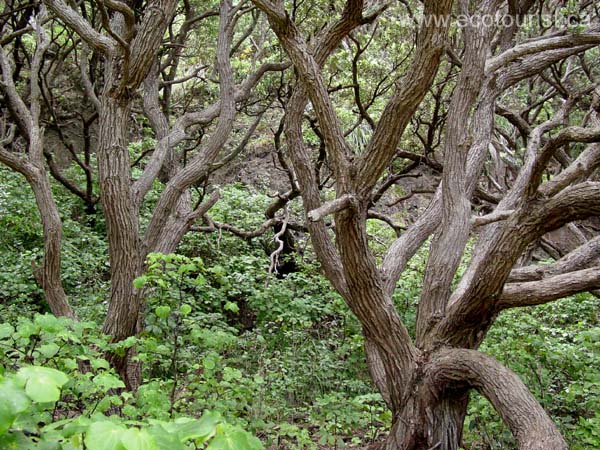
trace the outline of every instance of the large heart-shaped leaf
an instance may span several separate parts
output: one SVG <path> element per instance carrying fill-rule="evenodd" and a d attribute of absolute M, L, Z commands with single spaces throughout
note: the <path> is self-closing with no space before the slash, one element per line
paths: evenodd
<path fill-rule="evenodd" d="M 56 402 L 60 397 L 60 388 L 69 381 L 68 376 L 62 372 L 51 368 L 35 366 L 28 366 L 20 369 L 17 374 L 17 378 L 18 382 L 25 386 L 25 391 L 31 400 L 41 403 L 52 402 Z"/>
<path fill-rule="evenodd" d="M 84 442 L 88 450 L 127 450 L 123 445 L 121 440 L 127 430 L 123 427 L 110 421 L 99 421 L 91 424 L 86 433 Z"/>
<path fill-rule="evenodd" d="M 18 387 L 14 381 L 9 379 L 5 379 L 0 382 L 0 436 L 6 433 L 13 423 L 17 415 L 22 412 L 26 411 L 30 403 L 28 398 L 20 387 Z"/>

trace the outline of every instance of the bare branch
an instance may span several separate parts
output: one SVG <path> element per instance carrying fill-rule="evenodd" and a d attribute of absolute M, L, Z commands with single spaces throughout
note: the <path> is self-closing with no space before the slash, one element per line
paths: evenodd
<path fill-rule="evenodd" d="M 353 195 L 348 194 L 331 201 L 324 204 L 318 208 L 308 212 L 307 216 L 311 222 L 316 222 L 321 220 L 328 215 L 336 213 L 347 208 L 357 208 L 357 203 L 356 199 Z"/>
<path fill-rule="evenodd" d="M 14 124 L 10 126 L 8 134 L 0 140 L 0 161 L 12 169 L 24 175 L 29 176 L 33 169 L 27 159 L 19 157 L 18 155 L 5 149 L 14 141 L 16 130 L 16 126 Z"/>
<path fill-rule="evenodd" d="M 534 281 L 543 279 L 547 277 L 575 271 L 587 268 L 591 266 L 600 264 L 600 236 L 586 242 L 563 257 L 554 263 L 549 265 L 536 265 L 520 267 L 511 271 L 508 280 L 509 283 Z"/>
<path fill-rule="evenodd" d="M 282 219 L 278 218 L 272 218 L 267 220 L 254 230 L 244 230 L 231 224 L 213 221 L 214 220 L 206 214 L 202 217 L 207 226 L 200 226 L 192 227 L 190 231 L 209 233 L 222 230 L 244 239 L 251 239 L 263 235 L 275 225 L 282 223 Z"/>
<path fill-rule="evenodd" d="M 498 301 L 497 306 L 500 309 L 538 305 L 569 296 L 577 293 L 600 288 L 600 265 L 590 268 L 553 276 L 536 281 L 511 283 L 505 285 L 504 289 Z"/>
<path fill-rule="evenodd" d="M 107 55 L 113 51 L 116 44 L 112 39 L 97 32 L 90 23 L 85 20 L 81 15 L 76 12 L 62 0 L 44 0 L 50 9 L 67 25 L 71 28 L 92 48 L 100 53 Z"/>
<path fill-rule="evenodd" d="M 471 225 L 474 227 L 478 227 L 486 225 L 492 223 L 508 219 L 514 212 L 514 210 L 509 210 L 505 211 L 495 211 L 491 214 L 483 216 L 476 216 L 471 218 Z"/>
<path fill-rule="evenodd" d="M 230 153 L 225 156 L 219 161 L 211 165 L 211 171 L 214 171 L 226 165 L 237 157 L 246 147 L 256 131 L 265 111 L 262 111 L 256 118 L 252 124 L 248 129 L 240 142 Z"/>
<path fill-rule="evenodd" d="M 100 111 L 100 101 L 97 96 L 94 90 L 94 87 L 90 79 L 89 72 L 89 60 L 88 62 L 89 50 L 86 44 L 81 45 L 81 53 L 79 56 L 79 63 L 80 73 L 85 92 L 87 96 L 94 106 L 97 113 L 101 112 Z"/>
<path fill-rule="evenodd" d="M 24 128 L 22 131 L 27 134 L 28 139 L 34 126 L 33 118 L 29 109 L 25 104 L 21 97 L 18 93 L 12 77 L 12 70 L 6 54 L 3 48 L 0 45 L 0 66 L 2 74 L 2 79 L 1 88 L 5 91 L 18 119 L 24 124 Z"/>
<path fill-rule="evenodd" d="M 286 232 L 289 218 L 289 211 L 286 206 L 284 218 L 282 222 L 280 230 L 274 235 L 273 239 L 279 246 L 271 253 L 270 258 L 269 274 L 277 273 L 277 267 L 279 263 L 279 257 L 284 248 L 284 243 L 281 238 Z M 266 281 L 268 284 L 268 279 Z"/>
<path fill-rule="evenodd" d="M 600 128 L 596 128 L 592 129 L 572 126 L 564 129 L 555 137 L 549 140 L 540 151 L 536 159 L 535 164 L 532 169 L 532 173 L 530 178 L 529 193 L 533 193 L 537 188 L 541 182 L 543 173 L 548 163 L 557 150 L 567 144 L 573 142 L 591 143 L 600 141 Z"/>
<path fill-rule="evenodd" d="M 591 46 L 600 44 L 600 33 L 596 30 L 589 30 L 591 31 L 555 37 L 550 37 L 520 44 L 507 50 L 499 55 L 488 60 L 485 67 L 486 73 L 491 73 L 508 64 L 526 56 L 535 54 L 539 54 L 553 50 L 591 45 Z"/>
<path fill-rule="evenodd" d="M 374 219 L 379 220 L 385 223 L 391 227 L 395 232 L 397 237 L 402 233 L 402 231 L 406 230 L 405 226 L 398 225 L 391 217 L 382 213 L 372 210 L 368 210 L 367 215 L 367 219 Z"/>

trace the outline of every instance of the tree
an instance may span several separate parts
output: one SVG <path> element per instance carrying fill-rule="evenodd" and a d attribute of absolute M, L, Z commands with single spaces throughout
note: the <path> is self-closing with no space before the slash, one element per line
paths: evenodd
<path fill-rule="evenodd" d="M 33 23 L 37 35 L 36 46 L 31 63 L 29 81 L 30 81 L 29 106 L 25 103 L 19 94 L 15 85 L 11 68 L 4 49 L 0 47 L 0 64 L 2 71 L 3 87 L 8 99 L 9 107 L 26 141 L 26 157 L 21 157 L 5 149 L 15 139 L 16 127 L 14 123 L 10 126 L 4 121 L 4 136 L 0 143 L 0 161 L 24 176 L 33 190 L 43 223 L 44 245 L 44 260 L 41 268 L 36 270 L 36 278 L 46 293 L 46 297 L 53 314 L 74 317 L 74 313 L 69 304 L 60 279 L 61 267 L 61 253 L 62 225 L 58 209 L 51 192 L 50 181 L 44 163 L 43 151 L 44 147 L 44 134 L 40 122 L 41 104 L 41 87 L 38 79 L 44 55 L 49 45 L 49 40 L 41 30 L 43 22 L 46 18 L 46 11 L 43 7 L 38 14 L 38 21 Z"/>
<path fill-rule="evenodd" d="M 592 174 L 598 166 L 598 143 L 586 147 L 575 159 L 573 145 L 600 141 L 598 93 L 591 69 L 581 80 L 561 63 L 574 60 L 600 43 L 596 12 L 578 4 L 576 12 L 592 22 L 589 28 L 573 30 L 551 26 L 541 31 L 541 35 L 524 39 L 517 24 L 532 10 L 534 2 L 458 2 L 455 11 L 463 21 L 458 35 L 452 35 L 458 47 L 452 49 L 447 38 L 453 7 L 452 1 L 425 1 L 412 62 L 394 89 L 376 122 L 361 103 L 360 93 L 355 96 L 359 120 L 369 123 L 373 132 L 363 148 L 351 147 L 326 80 L 326 61 L 343 43 L 358 42 L 360 27 L 372 22 L 389 4 L 368 14 L 362 1 L 348 0 L 339 20 L 308 40 L 282 1 L 252 0 L 268 17 L 272 29 L 293 65 L 299 80 L 287 104 L 284 128 L 290 158 L 303 201 L 311 240 L 325 274 L 355 313 L 363 327 L 366 354 L 372 376 L 394 415 L 393 423 L 386 449 L 458 449 L 470 390 L 477 389 L 493 404 L 523 449 L 564 449 L 567 445 L 546 413 L 515 374 L 477 349 L 498 314 L 507 308 L 532 306 L 600 286 L 596 237 L 549 266 L 518 267 L 525 250 L 549 232 L 600 213 L 600 186 Z M 406 155 L 400 139 L 433 83 L 444 53 L 459 71 L 447 113 L 443 139 L 443 170 L 440 183 L 429 206 L 411 226 L 396 239 L 379 265 L 369 249 L 366 222 L 383 190 L 393 184 L 393 177 L 380 181 L 396 157 Z M 523 164 L 514 163 L 507 187 L 498 189 L 489 215 L 473 216 L 472 201 L 481 185 L 489 149 L 505 152 L 496 142 L 495 128 L 504 139 L 495 114 L 506 115 L 520 134 Z M 413 341 L 392 303 L 392 292 L 409 259 L 432 235 L 416 326 L 416 336 Z M 540 76 L 549 84 L 557 109 L 545 120 L 498 103 L 505 93 L 514 93 L 521 81 Z M 302 121 L 308 100 L 312 106 L 335 181 L 335 200 L 322 203 L 315 165 L 303 140 Z M 478 236 L 466 270 L 455 288 L 453 283 L 473 232 Z M 571 125 L 573 109 L 586 106 L 590 109 L 580 125 Z M 335 241 L 329 233 L 324 218 L 334 214 Z M 511 26 L 497 26 L 496 11 L 510 19 Z M 565 165 L 557 165 L 558 151 L 566 152 Z M 552 12 L 540 6 L 539 16 Z M 355 67 L 354 90 L 359 91 Z"/>
<path fill-rule="evenodd" d="M 600 107 L 596 68 L 589 61 L 598 55 L 598 14 L 593 2 L 480 1 L 368 2 L 290 2 L 265 0 L 213 2 L 201 13 L 194 2 L 168 0 L 80 2 L 75 8 L 61 0 L 6 5 L 14 20 L 3 20 L 1 60 L 5 114 L 0 161 L 24 175 L 34 191 L 44 221 L 45 255 L 40 283 L 55 314 L 72 315 L 60 279 L 60 216 L 51 195 L 48 172 L 90 206 L 95 204 L 90 158 L 97 158 L 97 176 L 110 253 L 111 280 L 110 301 L 104 329 L 116 342 L 135 334 L 143 317 L 143 292 L 134 287 L 149 252 L 171 253 L 197 220 L 206 222 L 202 231 L 227 230 L 248 239 L 276 226 L 280 237 L 291 228 L 307 230 L 323 272 L 360 321 L 364 332 L 366 357 L 373 380 L 394 416 L 386 449 L 459 449 L 469 394 L 475 388 L 493 404 L 523 449 L 563 449 L 567 446 L 549 417 L 515 374 L 478 349 L 498 314 L 509 308 L 532 306 L 600 287 L 597 234 L 585 220 L 599 215 Z M 207 214 L 219 194 L 204 195 L 210 174 L 239 155 L 275 98 L 285 113 L 273 134 L 279 162 L 289 177 L 290 189 L 276 197 L 261 228 L 249 232 L 212 221 Z M 62 59 L 78 62 L 81 92 L 91 105 L 83 125 L 97 116 L 96 147 L 79 165 L 85 173 L 86 188 L 79 188 L 53 167 L 53 152 L 45 146 L 41 118 L 60 129 L 63 112 L 50 100 L 54 81 L 41 66 Z M 430 241 L 414 337 L 401 320 L 391 297 L 411 257 Z M 392 189 L 402 177 L 416 176 L 427 170 L 436 184 L 431 202 L 407 227 L 393 216 L 408 198 L 429 193 L 424 188 L 399 196 Z M 380 261 L 371 251 L 366 221 L 383 220 L 398 236 Z M 146 122 L 156 144 L 132 162 L 129 150 L 132 115 Z M 200 25 L 208 23 L 206 36 L 216 37 L 214 50 L 197 51 L 198 65 L 183 51 Z M 296 197 L 302 198 L 306 224 L 292 224 L 275 214 Z M 127 358 L 114 357 L 112 362 L 132 389 L 137 377 L 128 370 Z M 262 92 L 256 86 L 268 71 L 285 71 L 291 65 L 294 71 L 272 80 Z M 568 246 L 548 234 L 566 227 L 580 245 Z M 242 44 L 254 34 L 252 63 L 234 68 L 243 58 Z M 540 248 L 556 260 L 552 265 L 536 264 Z M 155 205 L 146 198 L 156 180 L 162 185 Z M 19 37 L 34 31 L 37 42 L 24 46 Z M 265 17 L 283 52 L 272 47 Z M 254 118 L 236 123 L 240 110 Z M 400 19 L 410 24 L 398 31 Z M 336 199 L 323 200 L 333 190 Z"/>
<path fill-rule="evenodd" d="M 254 132 L 262 115 L 260 108 L 246 134 L 228 154 L 223 154 L 234 131 L 238 131 L 235 121 L 237 111 L 250 97 L 253 89 L 266 73 L 286 69 L 287 63 L 269 63 L 259 55 L 251 62 L 255 70 L 243 74 L 244 78 L 237 85 L 231 60 L 257 24 L 255 20 L 249 31 L 238 32 L 239 40 L 232 44 L 236 27 L 250 12 L 243 3 L 233 7 L 230 1 L 221 1 L 218 9 L 199 12 L 197 6 L 185 1 L 179 10 L 178 1 L 171 0 L 129 5 L 119 1 L 107 1 L 89 5 L 82 2 L 79 12 L 61 0 L 49 0 L 43 4 L 7 5 L 8 11 L 21 12 L 24 19 L 14 24 L 4 23 L 2 45 L 12 50 L 14 68 L 10 63 L 8 53 L 2 50 L 3 87 L 14 125 L 3 139 L 0 161 L 23 174 L 33 188 L 43 220 L 46 246 L 41 284 L 54 314 L 74 316 L 60 282 L 60 216 L 52 198 L 43 155 L 51 162 L 53 153 L 44 147 L 40 97 L 52 91 L 52 79 L 43 88 L 39 82 L 42 64 L 50 46 L 47 24 L 74 32 L 69 49 L 78 51 L 82 90 L 93 106 L 98 119 L 95 154 L 97 161 L 97 179 L 109 246 L 111 286 L 109 304 L 104 330 L 116 342 L 136 334 L 143 300 L 141 290 L 135 289 L 133 281 L 143 273 L 146 255 L 151 252 L 171 253 L 196 219 L 202 217 L 218 199 L 217 191 L 206 197 L 195 194 L 194 187 L 205 185 L 209 175 L 239 154 Z M 184 108 L 172 106 L 173 87 L 198 77 L 208 83 L 212 75 L 198 76 L 208 68 L 201 64 L 188 75 L 178 77 L 183 48 L 197 25 L 212 18 L 218 18 L 213 70 L 218 79 L 217 100 L 211 103 L 205 98 Z M 148 121 L 156 143 L 144 165 L 142 173 L 134 179 L 129 149 L 132 106 L 139 103 L 138 90 L 143 88 L 142 115 Z M 19 78 L 20 63 L 27 65 L 17 38 L 33 30 L 37 37 L 33 59 L 29 67 L 29 94 L 20 94 L 12 79 Z M 145 230 L 140 226 L 140 214 L 146 196 L 157 178 L 165 185 Z M 129 372 L 127 358 L 113 357 L 113 363 L 130 387 L 135 388 L 137 375 Z M 90 69 L 89 48 L 99 60 L 103 69 L 100 75 Z M 181 146 L 182 142 L 191 140 L 200 148 L 194 154 Z M 203 127 L 208 128 L 216 121 L 210 137 L 202 144 Z M 28 148 L 27 160 L 19 155 L 20 138 Z M 59 24 L 47 16 L 46 6 L 63 24 Z M 81 197 L 93 203 L 89 188 Z M 49 114 L 56 113 L 52 104 L 46 104 Z M 92 166 L 88 161 L 84 166 L 88 176 Z M 163 46 L 163 39 L 167 32 L 170 40 Z M 63 178 L 63 184 L 73 184 Z"/>

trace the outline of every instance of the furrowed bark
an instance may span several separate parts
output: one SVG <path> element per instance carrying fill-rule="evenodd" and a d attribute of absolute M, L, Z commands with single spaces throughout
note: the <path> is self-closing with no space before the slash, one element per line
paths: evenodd
<path fill-rule="evenodd" d="M 464 124 L 470 122 L 472 110 L 484 83 L 484 68 L 493 31 L 492 27 L 468 27 L 463 29 L 466 46 L 463 67 L 449 108 L 444 155 L 444 169 L 441 183 L 442 195 L 442 221 L 439 231 L 434 238 L 430 250 L 417 317 L 417 342 L 425 342 L 429 330 L 442 318 L 450 294 L 452 281 L 460 263 L 465 246 L 469 237 L 471 208 L 468 195 L 467 170 L 470 137 L 465 136 Z M 499 5 L 499 1 L 489 1 L 482 4 L 474 14 L 488 15 Z M 469 10 L 461 10 L 462 14 L 468 14 Z"/>
<path fill-rule="evenodd" d="M 567 445 L 550 418 L 517 375 L 502 365 L 495 359 L 477 351 L 462 349 L 449 349 L 440 351 L 435 357 L 427 373 L 434 395 L 440 395 L 446 389 L 466 387 L 475 388 L 488 399 L 510 429 L 517 442 L 519 450 L 567 450 Z"/>
<path fill-rule="evenodd" d="M 46 16 L 46 9 L 42 5 L 33 25 L 36 34 L 36 48 L 31 62 L 29 82 L 30 91 L 28 107 L 18 92 L 14 83 L 12 70 L 4 49 L 0 46 L 0 65 L 4 89 L 6 93 L 17 123 L 21 123 L 21 131 L 27 141 L 27 158 L 18 157 L 4 148 L 13 141 L 15 129 L 11 129 L 11 135 L 0 146 L 0 161 L 23 175 L 33 190 L 43 227 L 44 253 L 41 269 L 34 266 L 34 275 L 43 292 L 52 313 L 58 316 L 77 317 L 70 306 L 61 281 L 61 261 L 62 223 L 58 209 L 53 197 L 49 178 L 45 168 L 43 155 L 44 143 L 43 130 L 40 125 L 40 107 L 41 88 L 39 82 L 39 76 L 44 55 L 49 45 L 49 41 L 42 26 Z"/>
<path fill-rule="evenodd" d="M 537 281 L 519 282 L 506 284 L 500 297 L 497 304 L 497 309 L 505 309 L 515 307 L 531 306 L 543 304 L 551 301 L 563 298 L 576 293 L 600 288 L 600 266 L 596 266 L 589 268 L 548 277 Z"/>
<path fill-rule="evenodd" d="M 31 176 L 25 176 L 33 190 L 42 221 L 44 245 L 44 256 L 41 268 L 34 268 L 34 276 L 44 291 L 44 295 L 52 313 L 56 316 L 64 316 L 76 319 L 76 315 L 70 306 L 61 282 L 61 255 L 62 233 L 62 223 L 57 206 L 53 198 L 49 180 L 45 168 L 33 168 Z"/>
<path fill-rule="evenodd" d="M 174 13 L 176 4 L 174 0 L 156 0 L 147 5 L 138 24 L 134 23 L 127 9 L 115 14 L 111 22 L 103 24 L 111 37 L 107 37 L 99 33 L 81 16 L 60 0 L 47 0 L 48 6 L 91 47 L 100 52 L 105 59 L 104 86 L 100 101 L 99 120 L 99 141 L 97 151 L 100 195 L 107 228 L 111 274 L 111 282 L 109 308 L 103 329 L 116 342 L 135 334 L 140 308 L 141 299 L 133 286 L 133 281 L 141 272 L 143 265 L 143 257 L 141 253 L 137 204 L 132 192 L 128 141 L 128 128 L 133 93 L 145 78 L 155 58 L 166 28 Z M 129 383 L 127 360 L 113 355 L 112 359 L 113 365 L 130 386 L 136 382 Z"/>

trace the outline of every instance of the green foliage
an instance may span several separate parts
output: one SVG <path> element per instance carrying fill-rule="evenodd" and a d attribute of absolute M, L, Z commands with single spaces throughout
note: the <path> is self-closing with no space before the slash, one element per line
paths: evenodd
<path fill-rule="evenodd" d="M 3 305 L 6 320 L 31 312 L 48 312 L 47 306 L 42 299 L 42 292 L 34 280 L 33 267 L 41 266 L 43 247 L 41 220 L 31 190 L 21 175 L 0 167 L 0 229 L 0 254 L 2 258 L 2 270 L 0 270 L 0 301 Z M 95 227 L 90 226 L 88 217 L 81 216 L 81 206 L 78 201 L 62 187 L 55 186 L 54 195 L 60 207 L 63 225 L 62 268 L 62 278 L 64 287 L 81 317 L 93 319 L 99 316 L 107 286 L 108 263 L 107 258 L 107 245 L 98 219 Z"/>
<path fill-rule="evenodd" d="M 259 441 L 237 426 L 227 424 L 217 412 L 204 412 L 201 418 L 179 417 L 173 420 L 162 420 L 147 414 L 142 417 L 136 403 L 143 403 L 143 398 L 160 395 L 157 385 L 147 384 L 141 387 L 140 401 L 124 390 L 124 384 L 109 368 L 108 362 L 99 353 L 100 349 L 107 350 L 112 346 L 97 331 L 96 324 L 74 322 L 67 319 L 58 319 L 50 315 L 37 315 L 33 320 L 21 319 L 15 328 L 7 324 L 0 326 L 0 344 L 6 351 L 6 358 L 2 360 L 0 378 L 0 448 L 14 448 L 114 450 L 213 449 L 243 448 L 250 450 L 259 450 L 263 448 Z"/>
<path fill-rule="evenodd" d="M 600 446 L 600 436 L 598 432 L 598 412 L 600 408 L 600 400 L 596 394 L 600 380 L 598 372 L 592 368 L 600 367 L 600 318 L 597 313 L 600 301 L 589 294 L 580 294 L 574 297 L 562 300 L 554 304 L 541 306 L 531 310 L 513 310 L 503 313 L 491 330 L 481 350 L 491 354 L 516 372 L 557 423 L 572 448 L 581 450 Z M 490 405 L 481 396 L 475 396 L 470 405 L 470 417 L 466 423 L 467 439 L 474 443 L 473 448 L 510 448 L 513 443 L 512 437 Z"/>
<path fill-rule="evenodd" d="M 337 441 L 344 441 L 357 428 L 376 437 L 389 423 L 389 417 L 384 414 L 381 397 L 372 395 L 362 356 L 362 341 L 357 324 L 340 298 L 332 293 L 327 282 L 310 266 L 283 279 L 268 279 L 265 274 L 265 257 L 238 256 L 207 269 L 201 259 L 175 255 L 151 254 L 147 262 L 148 271 L 135 281 L 136 287 L 147 289 L 147 325 L 138 342 L 138 357 L 143 361 L 148 381 L 138 392 L 138 414 L 165 417 L 184 411 L 215 410 L 234 423 L 239 423 L 264 436 L 267 443 L 278 442 L 286 448 L 314 448 L 310 436 L 329 441 L 335 432 Z M 289 416 L 294 415 L 296 424 L 281 428 Z M 318 426 L 317 434 L 307 432 L 308 426 Z M 326 402 L 329 395 L 338 402 Z M 340 404 L 346 405 L 340 417 Z"/>
<path fill-rule="evenodd" d="M 107 257 L 101 217 L 92 225 L 76 213 L 80 205 L 56 188 L 65 225 L 64 282 L 82 321 L 74 322 L 35 312 L 44 311 L 43 301 L 31 274 L 31 261 L 41 257 L 39 218 L 25 183 L 9 173 L 0 186 L 0 224 L 6 232 L 0 236 L 0 253 L 3 257 L 0 338 L 0 448 L 129 449 L 260 448 L 260 443 L 243 428 L 258 436 L 266 447 L 282 449 L 361 448 L 378 440 L 389 428 L 391 417 L 371 383 L 365 366 L 360 325 L 320 273 L 309 246 L 298 257 L 299 271 L 280 279 L 268 275 L 272 233 L 248 242 L 224 233 L 188 236 L 176 255 L 149 254 L 145 273 L 135 281 L 135 288 L 144 290 L 146 316 L 142 334 L 113 345 L 101 333 L 99 324 L 107 293 Z M 574 450 L 600 447 L 600 407 L 597 396 L 600 331 L 597 299 L 584 294 L 550 306 L 504 313 L 493 327 L 482 348 L 516 371 L 554 418 Z M 513 438 L 485 399 L 474 393 L 465 425 L 465 443 L 472 449 L 512 448 Z M 214 220 L 233 223 L 244 229 L 253 229 L 265 219 L 247 208 L 249 204 L 261 210 L 271 199 L 238 183 L 223 190 L 222 199 L 210 213 Z M 394 302 L 412 334 L 427 255 L 424 249 L 411 259 L 394 295 Z M 104 356 L 109 351 L 121 354 L 133 346 L 142 365 L 142 383 L 136 394 L 124 391 L 124 385 Z M 372 248 L 378 257 L 394 235 L 388 228 L 376 220 L 367 222 Z"/>

